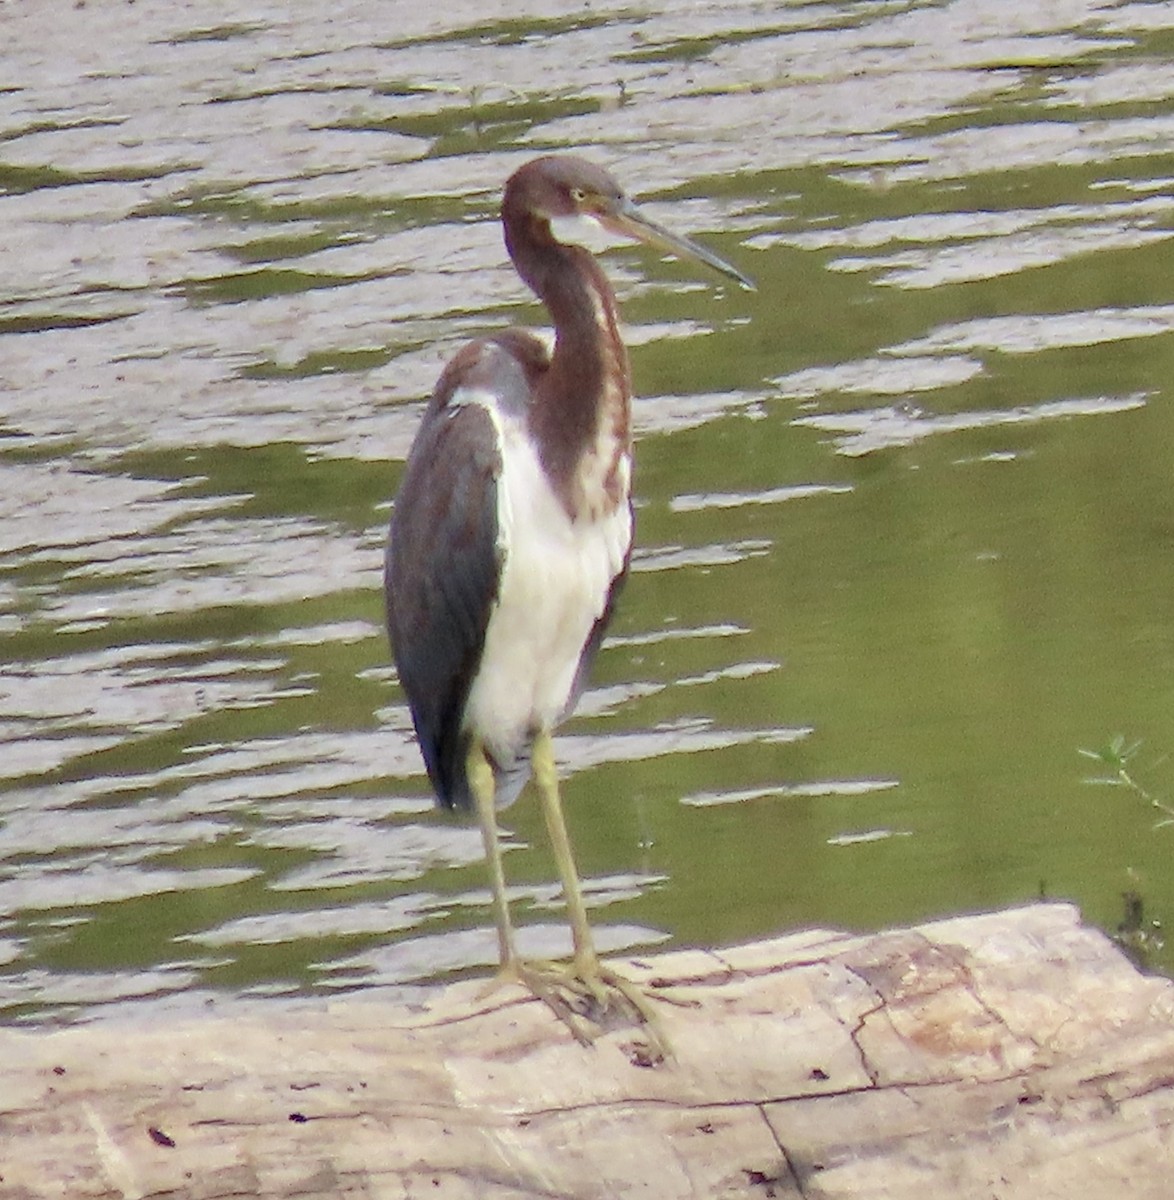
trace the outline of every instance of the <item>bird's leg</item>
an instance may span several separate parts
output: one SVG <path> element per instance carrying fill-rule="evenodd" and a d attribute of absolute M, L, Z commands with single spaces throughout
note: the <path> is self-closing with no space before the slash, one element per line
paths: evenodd
<path fill-rule="evenodd" d="M 549 965 L 524 961 L 518 953 L 509 911 L 495 803 L 495 783 L 492 769 L 483 747 L 477 739 L 472 740 L 466 758 L 466 773 L 475 802 L 490 878 L 493 910 L 499 945 L 500 967 L 494 986 L 504 983 L 519 983 L 527 987 L 562 1020 L 581 1044 L 590 1044 L 592 1037 L 570 1005 L 558 992 L 564 972 Z"/>
<path fill-rule="evenodd" d="M 474 796 L 490 878 L 494 918 L 497 930 L 501 968 L 504 974 L 518 963 L 518 955 L 509 913 L 495 805 L 495 785 L 492 768 L 479 741 L 475 738 L 471 741 L 466 758 L 466 770 L 471 792 Z"/>
<path fill-rule="evenodd" d="M 572 935 L 575 971 L 585 980 L 598 972 L 599 964 L 582 894 L 581 886 L 561 806 L 551 734 L 544 729 L 537 735 L 532 752 L 533 777 L 539 790 L 546 826 L 560 876 Z"/>
<path fill-rule="evenodd" d="M 475 803 L 488 865 L 501 964 L 496 983 L 517 982 L 527 987 L 553 1011 L 581 1044 L 590 1045 L 599 1029 L 598 1017 L 617 1007 L 647 1027 L 653 1058 L 662 1059 L 668 1051 L 648 1001 L 636 986 L 600 963 L 596 953 L 561 807 L 550 733 L 545 731 L 537 737 L 533 753 L 533 771 L 560 874 L 571 925 L 574 951 L 572 965 L 525 960 L 519 955 L 510 918 L 496 813 L 494 773 L 482 745 L 474 738 L 467 753 L 466 772 Z"/>
<path fill-rule="evenodd" d="M 568 985 L 591 997 L 604 1013 L 612 1007 L 618 995 L 621 1007 L 647 1027 L 653 1051 L 662 1059 L 668 1052 L 667 1043 L 660 1031 L 658 1019 L 643 991 L 630 981 L 601 963 L 597 955 L 562 809 L 551 733 L 544 729 L 537 734 L 532 752 L 533 776 L 539 791 L 546 825 L 562 884 L 573 941 L 573 964 L 567 981 Z"/>

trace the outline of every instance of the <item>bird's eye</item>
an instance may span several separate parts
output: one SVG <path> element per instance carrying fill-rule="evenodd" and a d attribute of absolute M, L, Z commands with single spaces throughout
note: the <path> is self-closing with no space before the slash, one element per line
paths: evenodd
<path fill-rule="evenodd" d="M 570 197 L 575 204 L 583 204 L 587 199 L 587 194 L 586 190 L 580 187 L 570 187 Z"/>

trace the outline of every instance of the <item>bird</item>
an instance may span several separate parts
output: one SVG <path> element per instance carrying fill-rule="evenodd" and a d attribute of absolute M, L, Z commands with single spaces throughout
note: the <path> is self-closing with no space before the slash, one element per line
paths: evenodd
<path fill-rule="evenodd" d="M 592 1041 L 607 1010 L 623 1011 L 631 1024 L 653 1024 L 654 1016 L 640 990 L 601 962 L 596 952 L 559 795 L 552 731 L 575 706 L 627 576 L 633 546 L 631 375 L 613 288 L 595 257 L 573 237 L 575 222 L 593 221 L 607 230 L 707 265 L 752 290 L 754 282 L 728 261 L 646 217 L 606 169 L 577 156 L 556 153 L 529 160 L 507 179 L 500 208 L 505 247 L 518 275 L 544 305 L 554 325 L 554 346 L 528 330 L 509 327 L 464 344 L 443 368 L 414 437 L 391 513 L 384 573 L 387 624 L 393 657 L 429 780 L 442 808 L 476 812 L 487 860 L 500 963 L 498 978 L 522 983 L 548 1004 L 583 1044 Z M 522 959 L 509 911 L 496 812 L 514 801 L 532 776 L 539 795 L 571 930 L 573 956 L 568 965 Z"/>

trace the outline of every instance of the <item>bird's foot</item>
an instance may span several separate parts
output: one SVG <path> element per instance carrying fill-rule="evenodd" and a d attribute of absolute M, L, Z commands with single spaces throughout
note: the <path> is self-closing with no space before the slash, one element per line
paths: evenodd
<path fill-rule="evenodd" d="M 497 983 L 517 983 L 526 987 L 549 1007 L 582 1045 L 591 1045 L 600 1033 L 626 1027 L 639 1027 L 646 1044 L 634 1048 L 634 1059 L 645 1065 L 657 1065 L 670 1055 L 668 1043 L 661 1030 L 659 1018 L 648 995 L 636 984 L 589 954 L 578 956 L 570 962 L 516 959 L 503 966 L 497 977 Z"/>

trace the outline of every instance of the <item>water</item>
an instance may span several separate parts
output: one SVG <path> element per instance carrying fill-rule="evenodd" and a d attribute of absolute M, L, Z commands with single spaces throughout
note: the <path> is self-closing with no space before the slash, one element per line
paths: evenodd
<path fill-rule="evenodd" d="M 1174 9 L 1160 4 L 864 3 L 622 6 L 341 4 L 333 6 L 138 3 L 58 7 L 13 0 L 0 7 L 5 72 L 0 111 L 0 1009 L 8 1021 L 93 1017 L 141 1000 L 170 1004 L 430 982 L 490 964 L 495 952 L 477 830 L 434 812 L 383 638 L 379 574 L 386 517 L 423 400 L 443 361 L 468 335 L 544 318 L 507 266 L 494 219 L 501 181 L 531 154 L 571 147 L 608 165 L 660 220 L 700 238 L 758 278 L 753 296 L 636 247 L 604 254 L 624 307 L 638 393 L 638 551 L 622 607 L 579 714 L 558 738 L 570 821 L 600 942 L 606 948 L 722 943 L 820 923 L 861 929 L 1048 896 L 1070 897 L 1112 929 L 1131 890 L 1155 919 L 1174 914 L 1173 832 L 1139 792 L 1085 783 L 1106 770 L 1078 754 L 1122 734 L 1143 744 L 1127 768 L 1153 798 L 1173 797 L 1174 539 L 1174 289 Z M 557 952 L 566 945 L 553 867 L 532 800 L 510 809 L 507 867 L 525 948 Z"/>

